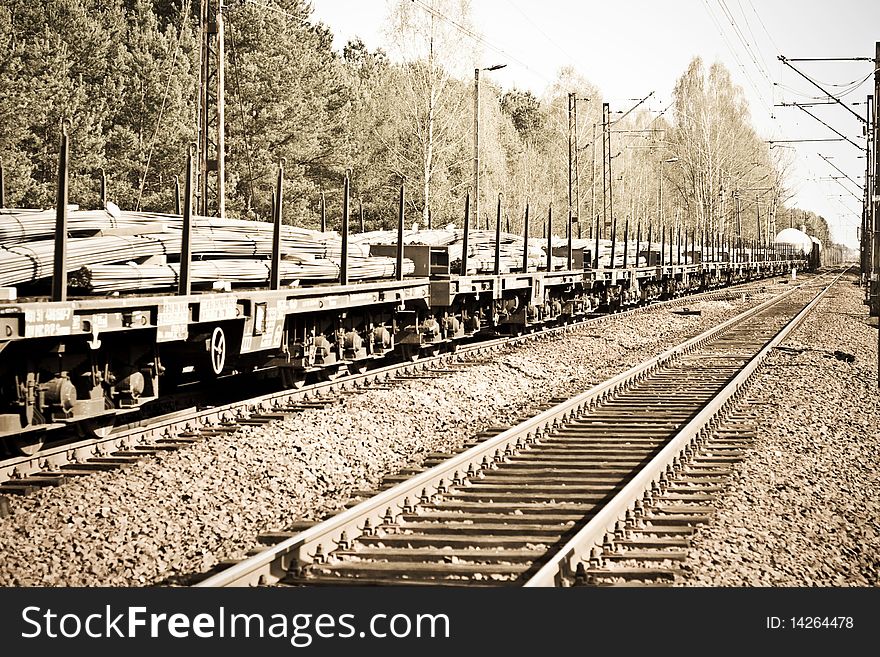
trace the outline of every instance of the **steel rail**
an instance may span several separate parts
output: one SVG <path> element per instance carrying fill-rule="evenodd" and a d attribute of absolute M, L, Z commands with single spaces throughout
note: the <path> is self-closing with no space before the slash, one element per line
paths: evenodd
<path fill-rule="evenodd" d="M 463 473 L 472 473 L 485 467 L 488 462 L 536 440 L 568 421 L 581 416 L 616 393 L 645 378 L 660 367 L 693 350 L 748 318 L 774 305 L 809 283 L 804 282 L 648 360 L 477 445 L 389 489 L 248 558 L 196 584 L 201 587 L 250 586 L 275 583 L 287 574 L 289 569 L 317 561 L 330 551 L 330 546 L 360 535 L 367 529 L 380 525 L 389 511 L 394 515 L 402 509 L 412 506 L 412 501 L 446 491 L 447 482 L 458 480 Z"/>
<path fill-rule="evenodd" d="M 798 327 L 836 282 L 845 274 L 846 269 L 822 290 L 763 347 L 729 383 L 686 425 L 681 429 L 659 453 L 605 505 L 596 514 L 563 548 L 523 584 L 527 587 L 561 586 L 573 579 L 579 562 L 589 557 L 593 548 L 600 546 L 604 538 L 636 503 L 655 483 L 659 483 L 661 474 L 706 430 L 712 422 L 721 417 L 731 403 L 739 399 L 744 388 L 772 350 Z"/>
<path fill-rule="evenodd" d="M 183 409 L 146 420 L 136 426 L 124 427 L 104 437 L 84 439 L 48 447 L 33 455 L 20 456 L 0 461 L 0 483 L 27 476 L 53 466 L 57 466 L 97 456 L 109 455 L 113 450 L 147 445 L 164 438 L 169 438 L 176 432 L 209 428 L 233 421 L 247 412 L 271 412 L 273 408 L 369 383 L 384 380 L 398 373 L 407 373 L 469 355 L 476 355 L 506 346 L 547 338 L 585 326 L 602 323 L 616 317 L 624 317 L 700 300 L 709 300 L 738 295 L 747 291 L 742 288 L 762 283 L 764 278 L 724 288 L 652 303 L 648 305 L 544 329 L 523 335 L 492 339 L 458 346 L 455 352 L 439 354 L 422 358 L 415 362 L 395 363 L 362 373 L 352 374 L 336 380 L 320 382 L 302 388 L 277 391 L 251 398 L 201 410 Z"/>

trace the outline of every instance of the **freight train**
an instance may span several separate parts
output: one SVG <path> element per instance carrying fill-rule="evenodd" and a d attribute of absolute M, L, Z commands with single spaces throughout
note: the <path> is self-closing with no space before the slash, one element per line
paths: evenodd
<path fill-rule="evenodd" d="M 774 240 L 774 244 L 785 251 L 805 260 L 809 269 L 814 270 L 823 265 L 822 243 L 818 238 L 808 235 L 802 226 L 801 230 L 791 227 L 780 231 Z"/>
<path fill-rule="evenodd" d="M 527 261 L 505 273 L 471 272 L 459 261 L 450 262 L 448 248 L 401 244 L 371 247 L 376 256 L 396 255 L 398 267 L 393 279 L 296 285 L 274 289 L 205 289 L 188 294 L 130 293 L 78 297 L 56 302 L 44 295 L 17 296 L 15 288 L 1 288 L 0 313 L 0 443 L 10 449 L 34 454 L 52 433 L 66 427 L 102 436 L 128 414 L 158 400 L 188 380 L 213 378 L 260 369 L 275 374 L 285 386 L 296 387 L 313 378 L 332 378 L 363 370 L 379 359 L 415 359 L 422 355 L 454 350 L 457 344 L 480 335 L 518 334 L 585 318 L 590 312 L 609 311 L 683 294 L 781 274 L 810 265 L 808 255 L 789 248 L 748 248 L 720 240 L 705 248 L 680 240 L 675 249 L 670 242 L 637 244 L 630 266 L 603 266 L 589 249 L 568 247 L 567 258 L 548 258 L 545 265 L 533 266 Z M 407 276 L 399 265 L 413 263 Z M 556 267 L 557 260 L 573 266 Z"/>

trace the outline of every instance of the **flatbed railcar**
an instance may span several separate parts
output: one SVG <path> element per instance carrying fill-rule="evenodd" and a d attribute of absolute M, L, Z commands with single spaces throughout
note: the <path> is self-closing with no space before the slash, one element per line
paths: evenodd
<path fill-rule="evenodd" d="M 406 246 L 404 255 L 415 262 L 415 274 L 402 280 L 375 280 L 346 285 L 326 284 L 278 289 L 235 289 L 227 291 L 203 291 L 184 296 L 158 293 L 83 297 L 55 303 L 40 296 L 0 300 L 0 442 L 27 453 L 39 449 L 49 432 L 71 426 L 101 436 L 121 417 L 159 398 L 187 380 L 208 379 L 231 373 L 270 367 L 287 387 L 299 386 L 309 377 L 335 377 L 368 367 L 371 361 L 388 357 L 416 359 L 421 354 L 454 350 L 456 344 L 477 334 L 518 334 L 552 324 L 575 321 L 596 310 L 610 311 L 660 298 L 788 272 L 793 267 L 807 267 L 807 258 L 777 255 L 732 257 L 722 253 L 711 261 L 632 267 L 588 268 L 459 275 L 450 270 L 448 252 L 438 247 Z M 578 254 L 576 262 L 592 262 L 588 254 Z M 377 254 L 387 254 L 388 247 L 375 247 Z"/>

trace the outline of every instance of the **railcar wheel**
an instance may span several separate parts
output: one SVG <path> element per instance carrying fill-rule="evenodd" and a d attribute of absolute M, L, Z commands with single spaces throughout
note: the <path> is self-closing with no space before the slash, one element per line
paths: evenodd
<path fill-rule="evenodd" d="M 210 353 L 210 358 L 213 374 L 220 375 L 224 369 L 226 357 L 226 341 L 225 334 L 222 328 L 218 326 L 215 327 L 211 336 L 209 349 Z"/>
<path fill-rule="evenodd" d="M 361 374 L 365 373 L 368 369 L 368 362 L 358 361 L 360 362 L 348 363 L 348 370 L 350 374 Z"/>
<path fill-rule="evenodd" d="M 281 368 L 281 375 L 282 383 L 285 388 L 289 388 L 300 389 L 306 384 L 306 372 L 301 370 L 293 370 L 290 368 Z"/>
<path fill-rule="evenodd" d="M 11 448 L 11 452 L 26 456 L 32 456 L 38 453 L 42 448 L 46 439 L 46 431 L 32 431 L 24 435 L 7 440 L 7 445 Z"/>
<path fill-rule="evenodd" d="M 349 373 L 348 367 L 338 364 L 326 366 L 320 369 L 317 374 L 320 381 L 332 381 L 348 375 Z"/>
<path fill-rule="evenodd" d="M 102 417 L 85 419 L 77 425 L 77 431 L 82 437 L 103 438 L 108 436 L 112 431 L 115 425 L 115 416 L 111 415 Z"/>

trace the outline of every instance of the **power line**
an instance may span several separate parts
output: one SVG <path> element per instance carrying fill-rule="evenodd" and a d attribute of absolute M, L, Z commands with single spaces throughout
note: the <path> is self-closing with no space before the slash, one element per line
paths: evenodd
<path fill-rule="evenodd" d="M 774 49 L 778 52 L 780 50 L 772 36 L 767 29 L 767 28 L 753 4 L 751 0 L 747 0 L 753 12 L 758 19 L 758 20 L 769 40 Z"/>
<path fill-rule="evenodd" d="M 767 73 L 764 69 L 758 62 L 750 43 L 743 33 L 734 16 L 726 4 L 725 0 L 718 0 L 719 6 L 722 12 L 727 18 L 733 28 L 734 34 L 742 45 L 745 52 L 751 60 L 759 74 L 763 76 L 768 83 L 772 86 L 772 81 Z"/>
<path fill-rule="evenodd" d="M 247 128 L 244 108 L 241 90 L 241 76 L 235 43 L 233 35 L 234 31 L 234 26 L 229 14 L 226 18 L 230 29 L 230 58 L 233 65 L 233 71 L 235 75 L 235 93 L 239 107 L 239 115 L 242 131 L 244 137 L 246 157 L 249 177 L 248 182 L 250 194 L 250 201 L 249 206 L 253 202 L 254 196 L 254 179 L 252 155 L 251 135 Z"/>
<path fill-rule="evenodd" d="M 804 107 L 797 103 L 787 104 L 789 105 L 783 103 L 783 106 L 792 106 L 797 107 L 823 125 L 861 151 L 863 150 L 863 148 L 821 119 L 812 113 Z"/>
<path fill-rule="evenodd" d="M 568 58 L 571 64 L 575 64 L 576 58 L 561 47 L 558 40 L 552 38 L 538 25 L 517 5 L 511 0 L 506 0 L 508 4 L 518 11 L 528 23 L 532 25 L 541 35 L 567 58 Z"/>
<path fill-rule="evenodd" d="M 139 210 L 155 144 L 167 102 L 178 54 L 180 47 L 186 21 L 189 14 L 190 1 L 188 0 L 181 14 L 182 18 L 182 23 L 177 38 L 171 60 L 168 70 L 168 74 L 155 128 L 151 138 L 143 174 L 139 188 L 136 206 L 136 210 Z"/>
<path fill-rule="evenodd" d="M 772 103 L 768 103 L 748 72 L 741 59 L 731 44 L 720 23 L 713 12 L 707 0 L 703 0 L 704 5 L 712 21 L 716 27 L 725 44 L 751 86 L 762 105 L 772 120 L 774 118 L 768 107 Z"/>
<path fill-rule="evenodd" d="M 298 16 L 290 13 L 278 7 L 263 4 L 254 0 L 242 0 L 246 3 L 262 9 L 274 12 L 295 20 L 300 21 L 302 20 L 302 16 Z"/>
<path fill-rule="evenodd" d="M 860 189 L 864 192 L 864 187 L 860 185 L 853 179 L 847 174 L 829 160 L 831 159 L 819 153 L 816 154 L 823 159 L 835 169 L 849 180 Z"/>
<path fill-rule="evenodd" d="M 485 46 L 505 58 L 516 63 L 547 82 L 552 84 L 553 81 L 530 67 L 523 61 L 511 55 L 499 47 L 488 41 L 486 38 L 440 12 L 421 0 L 412 0 L 412 2 L 430 14 L 440 19 L 445 21 L 476 42 Z"/>
<path fill-rule="evenodd" d="M 868 123 L 865 119 L 848 107 L 836 96 L 830 93 L 791 64 L 789 62 L 783 55 L 779 55 L 778 59 L 784 64 L 806 79 L 824 93 L 825 93 L 828 98 L 835 101 L 842 106 L 862 123 Z"/>
<path fill-rule="evenodd" d="M 758 46 L 758 41 L 751 27 L 751 24 L 746 15 L 740 0 L 737 0 L 737 4 L 740 10 L 742 17 L 751 36 L 760 59 L 766 72 L 769 72 L 769 66 L 759 45 Z"/>

